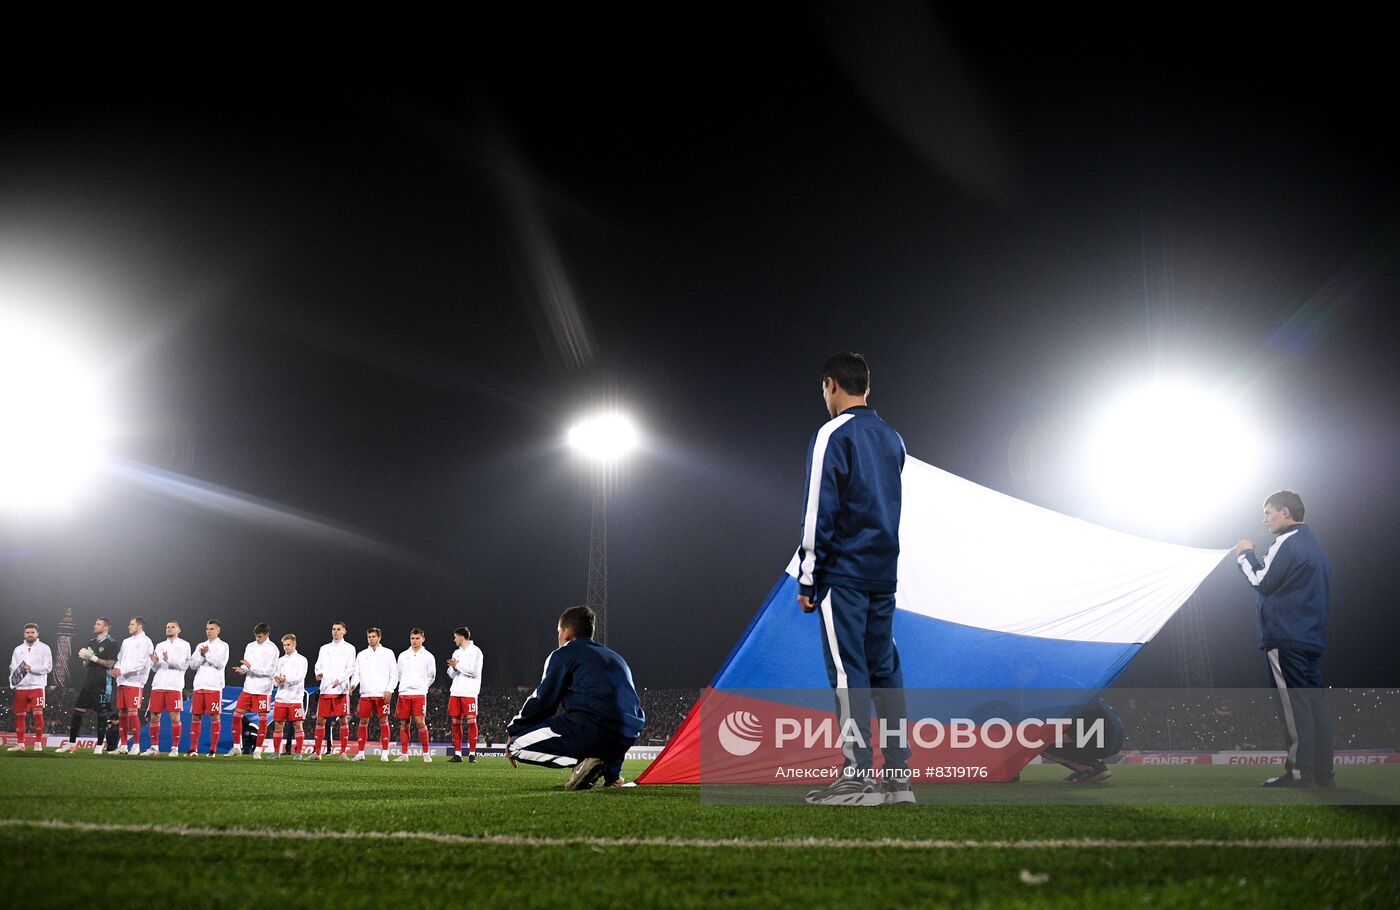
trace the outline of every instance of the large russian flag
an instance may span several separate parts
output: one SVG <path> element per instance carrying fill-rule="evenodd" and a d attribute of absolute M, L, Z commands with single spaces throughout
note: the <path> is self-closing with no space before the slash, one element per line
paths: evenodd
<path fill-rule="evenodd" d="M 1108 686 L 1189 597 L 1228 551 L 1192 548 L 1130 535 L 1057 513 L 977 485 L 910 457 L 904 467 L 899 586 L 895 631 L 907 689 L 1080 689 L 1094 692 Z M 806 689 L 827 687 L 819 619 L 798 610 L 795 557 L 707 689 L 660 756 L 639 779 L 640 783 L 701 783 L 699 707 L 713 690 Z"/>

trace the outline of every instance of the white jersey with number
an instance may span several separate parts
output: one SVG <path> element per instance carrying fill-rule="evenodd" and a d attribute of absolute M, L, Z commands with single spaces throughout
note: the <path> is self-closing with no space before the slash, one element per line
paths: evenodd
<path fill-rule="evenodd" d="M 42 689 L 47 687 L 47 677 L 53 667 L 52 653 L 48 645 L 37 640 L 32 646 L 22 642 L 13 652 L 10 670 L 11 674 L 23 664 L 28 664 L 28 670 L 15 689 Z"/>
<path fill-rule="evenodd" d="M 354 646 L 347 641 L 329 642 L 320 646 L 314 672 L 320 678 L 319 695 L 340 695 L 348 693 L 356 671 L 356 652 Z"/>
<path fill-rule="evenodd" d="M 356 659 L 356 669 L 352 684 L 358 686 L 360 697 L 381 697 L 393 692 L 398 682 L 397 662 L 393 651 L 381 645 L 376 648 L 367 647 L 359 652 Z"/>
<path fill-rule="evenodd" d="M 274 701 L 277 704 L 303 704 L 306 688 L 305 683 L 308 666 L 306 658 L 294 651 L 290 654 L 285 654 L 277 659 L 274 676 L 282 676 L 286 679 L 278 685 Z"/>
<path fill-rule="evenodd" d="M 177 637 L 173 640 L 167 639 L 154 647 L 154 655 L 158 660 L 153 663 L 154 675 L 152 683 L 152 691 L 166 691 L 183 692 L 186 674 L 189 664 L 191 649 L 189 643 Z"/>
<path fill-rule="evenodd" d="M 243 660 L 247 660 L 249 664 L 245 678 L 244 692 L 250 695 L 266 695 L 271 693 L 277 662 L 282 649 L 268 640 L 260 643 L 256 641 L 250 642 L 245 648 Z"/>
<path fill-rule="evenodd" d="M 481 688 L 481 677 L 484 655 L 480 648 L 469 641 L 465 647 L 459 648 L 451 656 L 457 660 L 457 666 L 448 666 L 448 675 L 452 678 L 450 696 L 478 698 Z"/>
<path fill-rule="evenodd" d="M 196 670 L 193 687 L 194 691 L 213 691 L 221 693 L 225 682 L 225 671 L 229 656 L 229 645 L 217 637 L 212 641 L 206 641 L 193 649 L 190 659 L 190 667 Z M 201 653 L 201 648 L 205 648 L 207 653 Z"/>
<path fill-rule="evenodd" d="M 426 695 L 436 675 L 435 657 L 425 648 L 421 648 L 416 652 L 411 647 L 401 653 L 398 660 L 398 690 L 400 695 Z"/>
<path fill-rule="evenodd" d="M 150 638 L 142 631 L 123 640 L 114 666 L 119 672 L 117 679 L 119 687 L 143 688 L 152 671 L 152 663 L 150 659 L 154 646 Z"/>

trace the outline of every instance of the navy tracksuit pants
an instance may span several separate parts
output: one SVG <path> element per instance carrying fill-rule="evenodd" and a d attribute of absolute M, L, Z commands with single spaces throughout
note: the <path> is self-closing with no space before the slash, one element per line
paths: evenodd
<path fill-rule="evenodd" d="M 843 726 L 853 717 L 862 733 L 863 744 L 848 745 L 843 749 L 847 766 L 868 771 L 872 766 L 872 744 L 875 739 L 869 728 L 873 702 L 874 712 L 889 730 L 896 730 L 906 713 L 901 665 L 893 634 L 895 595 L 831 587 L 820 593 L 822 648 L 829 682 L 835 690 L 839 723 Z M 909 749 L 893 741 L 886 747 L 882 747 L 885 768 L 907 769 Z"/>

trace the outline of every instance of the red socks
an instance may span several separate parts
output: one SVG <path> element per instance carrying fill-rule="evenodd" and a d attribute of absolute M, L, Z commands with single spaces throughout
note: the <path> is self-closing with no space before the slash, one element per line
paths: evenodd
<path fill-rule="evenodd" d="M 452 732 L 454 752 L 460 754 L 462 745 L 462 720 L 459 718 L 452 718 Z"/>
<path fill-rule="evenodd" d="M 259 714 L 259 725 L 256 743 L 256 748 L 261 749 L 264 745 L 267 728 L 267 714 Z"/>
<path fill-rule="evenodd" d="M 401 730 L 401 754 L 406 755 L 409 753 L 410 736 L 408 727 L 404 726 Z"/>
<path fill-rule="evenodd" d="M 43 745 L 44 727 L 44 714 L 37 712 L 34 715 L 35 742 L 39 745 Z"/>
<path fill-rule="evenodd" d="M 426 725 L 419 730 L 421 744 L 423 749 L 423 754 L 425 755 L 429 754 L 430 747 L 429 732 Z"/>
<path fill-rule="evenodd" d="M 322 719 L 318 719 L 315 729 L 314 740 L 315 754 L 320 754 L 324 740 L 325 732 L 325 721 Z"/>
<path fill-rule="evenodd" d="M 478 737 L 478 725 L 475 719 L 470 719 L 467 724 L 468 740 L 470 754 L 475 754 L 477 749 Z M 460 752 L 460 745 L 457 750 Z"/>
<path fill-rule="evenodd" d="M 339 728 L 339 734 L 340 750 L 343 755 L 348 751 L 349 739 L 349 717 L 341 717 L 341 722 Z"/>
<path fill-rule="evenodd" d="M 26 741 L 27 719 L 25 715 L 18 715 L 15 719 L 15 725 L 17 740 L 17 744 L 22 746 L 26 745 Z"/>

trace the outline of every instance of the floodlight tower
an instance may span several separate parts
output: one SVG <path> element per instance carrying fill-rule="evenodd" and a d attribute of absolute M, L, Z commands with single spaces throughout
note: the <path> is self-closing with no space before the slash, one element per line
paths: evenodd
<path fill-rule="evenodd" d="M 611 472 L 619 468 L 628 455 L 637 447 L 640 436 L 634 423 L 622 413 L 610 412 L 587 417 L 574 424 L 568 432 L 567 443 L 587 465 L 592 495 L 588 578 L 586 603 L 594 610 L 597 618 L 595 638 L 601 644 L 607 644 L 607 608 L 608 590 L 607 567 L 607 493 Z"/>

